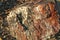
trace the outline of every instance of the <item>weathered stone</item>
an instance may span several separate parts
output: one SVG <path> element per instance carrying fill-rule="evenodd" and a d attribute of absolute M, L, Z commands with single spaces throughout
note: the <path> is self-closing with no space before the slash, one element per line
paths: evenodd
<path fill-rule="evenodd" d="M 51 39 L 51 35 L 52 36 L 59 32 L 60 28 L 59 19 L 57 12 L 57 10 L 55 8 L 56 4 L 55 6 L 55 1 L 53 0 L 17 0 L 21 3 L 17 3 L 19 4 L 17 5 L 13 8 L 12 9 L 2 13 L 1 15 L 0 13 L 0 16 L 3 18 L 0 18 L 0 27 L 1 25 L 0 29 L 0 33 L 2 36 L 0 37 L 4 39 L 2 40 L 49 40 L 50 39 L 51 40 L 55 40 L 55 38 L 53 38 Z M 8 2 L 7 4 L 9 4 Z"/>

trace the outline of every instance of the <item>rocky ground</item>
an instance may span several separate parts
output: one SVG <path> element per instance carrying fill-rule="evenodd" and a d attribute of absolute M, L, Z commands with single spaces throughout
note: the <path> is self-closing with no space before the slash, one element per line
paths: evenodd
<path fill-rule="evenodd" d="M 60 40 L 60 30 L 59 32 L 60 28 L 60 10 L 59 5 L 60 7 L 60 1 L 58 0 L 57 0 L 56 4 L 54 0 L 51 1 L 54 3 L 50 3 L 48 2 L 52 0 L 45 1 L 47 0 L 43 1 L 45 0 L 43 0 L 42 3 L 40 1 L 42 0 L 37 0 L 39 1 L 35 0 L 36 1 L 33 0 L 29 1 L 31 0 L 0 0 L 0 40 Z M 54 8 L 54 5 L 56 5 L 56 8 Z M 52 6 L 49 6 L 50 4 Z M 42 9 L 39 8 L 40 6 L 41 8 Z M 47 12 L 47 14 L 44 13 Z M 54 23 L 55 20 L 56 23 Z M 52 12 L 54 13 L 49 13 Z M 45 14 L 40 14 L 43 13 Z M 44 6 L 45 4 L 45 8 Z M 47 4 L 48 6 L 46 6 Z M 39 12 L 40 11 L 42 12 Z"/>

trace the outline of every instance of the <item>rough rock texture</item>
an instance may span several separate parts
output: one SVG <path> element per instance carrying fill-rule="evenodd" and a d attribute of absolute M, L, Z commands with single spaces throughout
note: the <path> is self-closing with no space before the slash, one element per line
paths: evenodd
<path fill-rule="evenodd" d="M 59 32 L 60 28 L 59 20 L 60 22 L 59 18 L 58 13 L 55 7 L 56 7 L 55 2 L 53 3 L 54 2 L 45 1 L 41 0 L 43 1 L 39 0 L 38 1 L 36 0 L 29 0 L 31 1 L 27 0 L 18 0 L 19 2 L 19 4 L 15 6 L 13 6 L 15 7 L 10 10 L 5 11 L 6 15 L 5 17 L 4 15 L 2 16 L 1 14 L 0 19 L 0 27 L 1 25 L 0 30 L 1 31 L 0 34 L 1 34 L 0 37 L 1 38 L 4 40 L 57 40 L 54 38 L 50 38 L 53 37 L 54 37 L 55 34 Z"/>
<path fill-rule="evenodd" d="M 17 6 L 16 8 L 9 12 L 8 16 L 7 17 L 7 21 L 9 26 L 10 32 L 10 34 L 18 40 L 45 40 L 49 39 L 51 35 L 55 35 L 59 30 L 60 29 L 60 25 L 58 19 L 57 12 L 55 8 L 55 4 L 51 2 L 49 2 L 45 3 L 47 2 L 41 3 L 43 2 L 35 4 L 35 6 L 34 7 L 25 5 L 26 6 Z"/>

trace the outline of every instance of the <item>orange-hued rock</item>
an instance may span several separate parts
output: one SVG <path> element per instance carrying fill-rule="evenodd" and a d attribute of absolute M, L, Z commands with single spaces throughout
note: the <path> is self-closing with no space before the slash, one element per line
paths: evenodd
<path fill-rule="evenodd" d="M 18 28 L 22 31 L 24 31 L 23 26 L 20 24 L 18 24 Z"/>
<path fill-rule="evenodd" d="M 10 31 L 11 35 L 14 33 L 13 37 L 17 37 L 15 38 L 18 40 L 45 40 L 49 39 L 51 35 L 55 35 L 60 29 L 60 25 L 58 21 L 58 18 L 57 13 L 55 9 L 55 4 L 50 2 L 44 3 L 46 2 L 43 3 L 39 4 L 41 3 L 34 4 L 37 6 L 31 7 L 34 5 L 30 6 L 18 6 L 10 12 L 9 13 L 7 17 L 7 21 L 10 28 L 11 28 Z M 15 35 L 16 36 L 14 36 L 14 35 Z"/>
<path fill-rule="evenodd" d="M 40 30 L 39 28 L 41 28 L 41 31 L 40 32 L 41 32 L 41 35 L 40 36 L 43 35 L 44 36 L 47 35 L 46 32 L 48 32 L 49 35 L 56 34 L 59 31 L 60 28 L 59 25 L 60 26 L 59 22 L 58 21 L 57 13 L 55 9 L 55 6 L 54 3 L 47 3 L 47 4 L 36 5 L 38 6 L 33 9 L 33 11 L 35 11 L 35 13 L 36 15 L 39 15 L 39 16 L 37 16 L 37 19 L 33 20 L 37 23 L 35 23 L 35 28 L 37 28 L 38 30 Z M 35 20 L 38 20 L 38 17 L 39 17 L 40 20 L 39 21 L 40 21 L 40 23 L 38 21 L 35 21 Z M 48 22 L 48 24 L 44 24 L 45 22 Z M 48 26 L 48 28 L 46 27 L 49 24 L 50 26 Z M 47 18 L 48 15 L 51 15 Z M 51 31 L 48 31 L 48 29 Z M 47 14 L 46 12 L 48 12 Z M 43 22 L 43 24 L 41 22 Z M 50 30 L 52 28 L 52 30 Z M 49 32 L 51 32 L 50 34 Z M 51 28 L 50 28 L 51 25 Z M 46 21 L 44 22 L 44 21 Z M 41 24 L 39 25 L 39 24 Z M 46 25 L 44 26 L 44 25 Z M 42 15 L 42 16 L 41 16 Z M 36 17 L 36 16 L 35 16 Z M 40 16 L 40 17 L 39 16 Z M 50 29 L 49 28 L 50 28 Z M 42 32 L 41 31 L 42 31 Z"/>
<path fill-rule="evenodd" d="M 25 34 L 24 33 L 23 31 L 21 34 L 21 40 L 27 40 L 27 38 Z"/>

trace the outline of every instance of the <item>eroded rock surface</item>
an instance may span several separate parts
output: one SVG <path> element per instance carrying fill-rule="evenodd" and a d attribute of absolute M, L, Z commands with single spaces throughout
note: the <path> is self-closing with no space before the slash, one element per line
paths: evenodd
<path fill-rule="evenodd" d="M 10 10 L 9 6 L 6 10 L 4 6 L 1 7 L 3 7 L 1 11 L 3 12 L 0 14 L 0 36 L 1 40 L 55 40 L 57 39 L 51 37 L 57 36 L 55 34 L 57 33 L 58 35 L 58 33 L 60 29 L 60 23 L 58 22 L 60 22 L 59 18 L 60 18 L 58 14 L 58 10 L 56 10 L 56 4 L 57 3 L 53 2 L 54 0 L 52 2 L 49 2 L 49 0 L 41 0 L 43 1 L 39 0 L 38 1 L 36 0 L 17 0 L 18 3 L 14 3 L 17 4 L 15 6 L 12 4 L 14 7 L 13 6 Z M 8 3 L 6 3 L 7 1 L 7 0 L 2 3 L 5 3 L 9 5 L 9 1 Z"/>
<path fill-rule="evenodd" d="M 35 4 L 35 6 L 34 7 L 30 6 L 25 5 L 27 6 L 17 6 L 16 8 L 9 12 L 9 13 L 7 17 L 7 21 L 10 29 L 10 32 L 13 37 L 16 37 L 17 40 L 45 40 L 49 39 L 51 35 L 55 35 L 60 29 L 60 25 L 58 19 L 59 19 L 57 15 L 57 12 L 55 8 L 55 4 L 51 2 L 46 2 L 48 3 L 41 3 Z"/>

